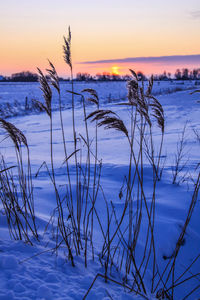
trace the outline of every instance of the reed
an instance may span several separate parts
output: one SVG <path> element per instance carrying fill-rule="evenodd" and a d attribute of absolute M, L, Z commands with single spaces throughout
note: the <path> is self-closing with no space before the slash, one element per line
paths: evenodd
<path fill-rule="evenodd" d="M 69 240 L 68 230 L 66 228 L 65 224 L 63 207 L 62 203 L 57 186 L 55 172 L 54 160 L 53 147 L 53 132 L 52 99 L 52 91 L 47 79 L 41 70 L 38 67 L 39 77 L 40 87 L 43 93 L 43 98 L 44 96 L 45 103 L 40 103 L 40 105 L 46 112 L 49 117 L 50 121 L 50 148 L 51 168 L 51 172 L 50 176 L 52 183 L 54 187 L 57 205 L 58 217 L 57 221 L 59 232 L 61 235 L 66 245 L 67 246 L 69 259 L 71 260 L 72 266 L 74 266 L 74 261 Z M 51 69 L 46 70 L 49 72 L 51 80 L 52 85 L 59 91 L 59 87 L 58 82 L 56 75 L 55 70 L 52 64 L 49 61 Z"/>
<path fill-rule="evenodd" d="M 185 161 L 186 154 L 187 154 L 185 150 L 187 144 L 186 135 L 187 123 L 186 123 L 180 135 L 179 140 L 177 143 L 177 151 L 175 154 L 174 162 L 174 166 L 172 166 L 172 183 L 175 184 L 179 184 L 184 181 L 186 176 L 187 176 L 187 173 L 181 176 L 181 174 L 185 168 L 187 164 L 188 160 L 186 159 Z"/>
<path fill-rule="evenodd" d="M 200 274 L 188 275 L 192 267 L 199 259 L 198 254 L 180 275 L 176 273 L 176 268 L 178 256 L 197 201 L 200 187 L 200 172 L 194 182 L 194 189 L 187 215 L 172 256 L 162 266 L 158 264 L 157 249 L 158 242 L 155 235 L 156 207 L 158 183 L 161 179 L 162 171 L 162 157 L 165 129 L 165 115 L 162 105 L 152 93 L 154 84 L 153 75 L 149 80 L 146 89 L 144 83 L 139 81 L 137 75 L 134 70 L 130 70 L 132 77 L 127 83 L 127 101 L 118 104 L 126 107 L 130 117 L 125 120 L 115 111 L 101 107 L 98 93 L 93 89 L 85 89 L 77 93 L 73 78 L 73 69 L 71 47 L 71 32 L 70 27 L 63 45 L 64 59 L 70 71 L 71 77 L 71 91 L 66 91 L 71 100 L 73 148 L 72 154 L 67 147 L 67 139 L 62 106 L 62 96 L 58 74 L 53 63 L 48 60 L 48 79 L 38 67 L 40 87 L 43 94 L 44 102 L 34 101 L 39 110 L 44 110 L 49 118 L 50 137 L 50 163 L 43 162 L 36 175 L 39 175 L 41 168 L 46 168 L 55 193 L 56 205 L 49 223 L 53 221 L 57 231 L 54 237 L 56 241 L 56 250 L 64 244 L 68 253 L 68 259 L 74 267 L 76 262 L 75 256 L 83 255 L 85 267 L 87 267 L 89 254 L 94 260 L 96 244 L 94 230 L 98 225 L 101 235 L 101 242 L 99 260 L 102 266 L 102 274 L 98 273 L 95 277 L 83 299 L 89 294 L 97 279 L 102 278 L 107 282 L 112 282 L 145 299 L 149 299 L 149 292 L 158 299 L 174 299 L 176 288 Z M 20 239 L 33 244 L 32 237 L 38 238 L 35 216 L 31 166 L 28 143 L 23 133 L 12 124 L 0 118 L 0 124 L 12 141 L 16 152 L 16 166 L 7 166 L 3 156 L 1 160 L 0 179 L 1 185 L 0 196 L 7 219 L 10 235 L 16 239 Z M 121 212 L 117 211 L 113 201 L 108 201 L 101 182 L 103 164 L 99 157 L 99 130 L 102 126 L 106 130 L 117 130 L 123 137 L 129 151 L 128 158 L 128 167 L 119 194 L 112 196 L 120 198 L 122 205 Z M 62 136 L 63 154 L 61 158 L 62 167 L 66 172 L 66 180 L 64 196 L 58 184 L 57 169 L 54 160 L 55 156 L 53 144 L 54 138 L 52 99 L 52 92 L 55 88 L 59 102 L 60 131 Z M 176 183 L 182 168 L 181 164 L 184 152 L 185 126 L 177 149 L 176 162 L 173 171 L 173 183 Z M 82 110 L 83 134 L 77 131 L 76 99 L 81 99 Z M 147 191 L 145 184 L 145 177 L 146 165 L 145 158 L 151 171 L 152 181 L 151 192 Z M 124 275 L 121 282 L 113 279 L 112 274 L 113 269 Z M 159 144 L 155 143 L 154 130 L 159 128 L 160 135 Z M 98 199 L 106 214 L 101 216 L 97 208 Z M 16 168 L 18 174 L 18 187 L 16 187 L 13 172 Z M 87 101 L 93 104 L 94 110 L 88 114 Z M 198 284 L 184 297 L 186 298 L 199 288 Z M 147 283 L 148 272 L 151 272 L 150 287 Z M 25 146 L 27 163 L 24 159 L 23 145 Z M 75 166 L 75 176 L 71 172 L 71 165 Z M 92 130 L 89 121 L 96 127 Z"/>
<path fill-rule="evenodd" d="M 16 157 L 16 165 L 13 167 L 7 167 L 4 157 L 1 157 L 1 161 L 0 182 L 1 183 L 0 196 L 3 206 L 5 215 L 6 215 L 9 228 L 10 235 L 15 239 L 19 239 L 29 243 L 32 245 L 32 237 L 38 239 L 37 229 L 35 216 L 34 205 L 33 190 L 30 157 L 29 149 L 27 140 L 24 134 L 16 127 L 11 123 L 0 118 L 0 126 L 5 132 L 8 138 L 9 138 L 13 141 Z M 11 172 L 16 169 L 15 175 Z M 25 151 L 23 151 L 23 146 L 25 146 Z M 27 169 L 25 166 L 26 163 Z"/>

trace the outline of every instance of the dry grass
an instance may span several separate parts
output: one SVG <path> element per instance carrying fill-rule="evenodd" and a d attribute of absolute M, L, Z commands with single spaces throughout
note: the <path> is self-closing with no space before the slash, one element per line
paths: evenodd
<path fill-rule="evenodd" d="M 130 118 L 125 121 L 113 111 L 100 108 L 98 93 L 93 89 L 84 89 L 80 94 L 74 91 L 72 58 L 71 51 L 71 32 L 69 27 L 67 37 L 64 37 L 64 59 L 71 72 L 71 89 L 69 93 L 72 103 L 72 129 L 74 150 L 70 154 L 67 148 L 61 103 L 61 94 L 58 76 L 53 63 L 49 61 L 49 66 L 46 70 L 49 76 L 49 82 L 42 71 L 38 67 L 40 85 L 45 103 L 37 102 L 38 107 L 46 112 L 49 117 L 50 135 L 50 153 L 51 161 L 48 166 L 45 161 L 38 171 L 37 177 L 42 167 L 46 168 L 55 191 L 56 205 L 52 218 L 56 231 L 56 250 L 61 245 L 65 245 L 68 252 L 68 259 L 74 267 L 76 263 L 75 255 L 84 255 L 85 267 L 87 267 L 89 252 L 95 259 L 94 222 L 98 224 L 102 239 L 101 251 L 99 255 L 99 260 L 103 268 L 103 274 L 97 274 L 83 299 L 85 299 L 99 277 L 119 285 L 133 293 L 148 300 L 148 291 L 155 295 L 159 299 L 174 299 L 176 287 L 188 281 L 198 275 L 190 276 L 186 280 L 182 278 L 191 270 L 193 263 L 190 264 L 182 274 L 176 274 L 175 268 L 180 249 L 182 243 L 196 203 L 200 186 L 200 173 L 194 186 L 194 190 L 187 216 L 175 248 L 174 255 L 166 262 L 164 267 L 158 264 L 155 231 L 155 225 L 156 215 L 155 211 L 157 184 L 161 177 L 161 161 L 165 128 L 165 117 L 163 108 L 159 101 L 152 95 L 153 83 L 153 76 L 149 80 L 147 89 L 138 80 L 136 73 L 131 69 L 132 79 L 127 82 L 128 101 L 119 105 L 126 105 L 130 113 Z M 37 237 L 34 208 L 31 167 L 30 163 L 28 143 L 23 133 L 12 124 L 0 118 L 0 125 L 13 142 L 16 150 L 18 174 L 18 186 L 21 192 L 19 197 L 11 170 L 2 158 L 0 177 L 2 188 L 0 192 L 4 210 L 6 214 L 11 235 L 17 239 L 23 239 L 31 243 L 31 236 Z M 120 214 L 116 209 L 113 202 L 108 202 L 101 183 L 102 162 L 98 157 L 98 132 L 100 126 L 108 130 L 117 130 L 123 134 L 129 150 L 129 160 L 128 171 L 125 177 L 119 194 L 123 207 Z M 52 94 L 52 89 L 56 89 L 59 100 L 60 124 L 64 154 L 61 160 L 62 166 L 66 171 L 66 194 L 61 198 L 60 188 L 57 182 L 56 168 L 54 164 Z M 82 106 L 82 115 L 85 133 L 81 135 L 77 133 L 74 96 L 80 97 Z M 144 160 L 145 156 L 149 160 L 152 171 L 152 192 L 147 194 L 144 179 L 145 175 Z M 183 152 L 184 138 L 183 134 L 177 158 L 174 179 L 175 183 L 179 171 Z M 155 147 L 153 131 L 157 126 L 160 130 L 160 142 L 158 148 Z M 73 186 L 69 163 L 71 159 L 75 165 L 75 189 Z M 113 268 L 123 274 L 123 279 L 119 282 L 111 277 Z M 22 145 L 27 149 L 28 173 L 25 172 Z M 99 198 L 101 199 L 105 212 L 104 216 L 100 215 L 96 205 Z M 86 101 L 91 101 L 95 106 L 93 113 L 87 114 Z M 88 124 L 89 119 L 95 126 L 95 133 L 90 132 Z M 140 240 L 144 240 L 144 246 L 141 251 Z M 151 284 L 150 289 L 147 285 L 147 277 Z M 152 274 L 150 281 L 148 273 Z M 82 154 L 85 150 L 84 160 Z M 192 294 L 193 290 L 188 292 Z"/>
<path fill-rule="evenodd" d="M 32 180 L 31 167 L 29 153 L 29 149 L 26 137 L 19 129 L 9 122 L 8 122 L 0 118 L 0 124 L 1 128 L 5 131 L 7 137 L 11 139 L 14 145 L 16 156 L 16 165 L 14 169 L 16 169 L 15 176 L 12 172 L 13 167 L 7 167 L 6 163 L 3 157 L 1 159 L 0 184 L 1 182 L 0 196 L 3 206 L 5 215 L 6 215 L 10 233 L 10 235 L 16 239 L 23 240 L 32 244 L 31 237 L 38 239 L 37 229 L 35 219 L 34 205 L 33 192 Z M 26 155 L 26 161 L 27 169 L 25 168 L 24 154 Z M 26 149 L 26 153 L 23 153 L 23 145 Z"/>

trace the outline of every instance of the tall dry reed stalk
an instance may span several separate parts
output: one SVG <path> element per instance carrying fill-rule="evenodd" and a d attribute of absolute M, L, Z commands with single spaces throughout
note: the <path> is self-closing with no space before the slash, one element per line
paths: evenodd
<path fill-rule="evenodd" d="M 41 103 L 40 104 L 40 105 L 46 112 L 50 119 L 50 147 L 51 169 L 51 174 L 49 174 L 55 191 L 57 205 L 58 217 L 57 221 L 59 231 L 66 245 L 67 246 L 69 259 L 71 260 L 72 266 L 74 266 L 74 262 L 73 255 L 71 250 L 71 246 L 69 240 L 69 235 L 65 225 L 65 217 L 64 215 L 62 202 L 60 198 L 59 192 L 57 186 L 55 172 L 54 160 L 53 147 L 53 126 L 52 105 L 52 91 L 47 79 L 41 70 L 38 67 L 39 77 L 40 87 L 43 93 L 44 101 L 45 99 L 45 104 Z M 55 71 L 52 64 L 50 62 L 50 65 L 52 69 L 48 71 L 51 77 L 51 81 L 54 87 L 59 91 L 58 81 L 55 73 L 53 72 Z"/>
<path fill-rule="evenodd" d="M 73 68 L 71 54 L 71 32 L 69 28 L 67 37 L 64 37 L 64 59 L 70 69 L 71 77 L 71 85 L 72 89 L 68 92 L 72 98 L 72 130 L 74 147 L 73 152 L 69 155 L 67 150 L 61 100 L 61 93 L 58 75 L 52 62 L 49 61 L 49 68 L 46 70 L 49 76 L 49 83 L 46 77 L 40 69 L 38 69 L 39 75 L 39 80 L 45 103 L 37 102 L 41 109 L 45 110 L 50 119 L 50 146 L 51 168 L 51 173 L 45 161 L 43 164 L 47 169 L 55 191 L 58 215 L 58 231 L 67 245 L 69 257 L 74 266 L 73 254 L 72 253 L 75 249 L 76 255 L 80 255 L 83 248 L 83 241 L 81 237 L 83 232 L 85 244 L 84 248 L 85 266 L 87 265 L 88 240 L 90 240 L 94 259 L 93 234 L 93 220 L 94 214 L 98 217 L 97 211 L 95 209 L 95 204 L 99 188 L 101 163 L 98 168 L 97 147 L 97 125 L 95 133 L 95 153 L 91 149 L 91 142 L 89 134 L 86 107 L 86 100 L 84 94 L 89 92 L 90 96 L 87 100 L 94 103 L 99 107 L 98 96 L 94 90 L 89 89 L 83 90 L 81 94 L 74 91 L 73 72 Z M 56 180 L 56 170 L 54 164 L 53 136 L 52 93 L 51 86 L 57 91 L 59 99 L 59 104 L 60 122 L 64 155 L 63 164 L 66 168 L 67 177 L 66 194 L 64 198 L 66 202 L 67 211 L 65 210 L 63 201 L 61 201 L 60 194 Z M 75 97 L 80 97 L 83 109 L 83 120 L 85 128 L 85 138 L 82 134 L 78 135 L 76 127 L 75 102 Z M 70 172 L 69 159 L 74 156 L 75 170 L 75 190 L 72 184 L 72 175 Z M 81 140 L 87 148 L 84 162 L 82 155 Z M 91 155 L 93 156 L 94 166 L 94 175 L 91 180 Z M 66 220 L 70 220 L 71 226 L 66 230 Z M 92 185 L 92 194 L 90 191 Z M 77 146 L 80 142 L 80 147 Z M 91 227 L 89 231 L 89 226 Z"/>
<path fill-rule="evenodd" d="M 107 222 L 108 226 L 106 237 L 102 252 L 102 258 L 107 255 L 106 270 L 107 270 L 108 262 L 111 257 L 110 250 L 116 241 L 117 236 L 121 235 L 121 246 L 126 249 L 126 257 L 125 261 L 126 279 L 132 268 L 135 269 L 135 273 L 133 287 L 135 283 L 139 291 L 143 291 L 146 294 L 144 279 L 147 268 L 152 264 L 152 291 L 154 286 L 154 278 L 157 271 L 157 266 L 154 233 L 155 215 L 155 208 L 156 186 L 159 179 L 158 175 L 163 144 L 164 134 L 164 112 L 162 107 L 156 98 L 151 95 L 153 84 L 153 77 L 150 81 L 146 92 L 143 85 L 139 86 L 137 75 L 131 70 L 133 76 L 132 80 L 128 82 L 128 98 L 129 102 L 119 104 L 129 106 L 131 111 L 130 125 L 130 133 L 121 118 L 112 111 L 108 110 L 97 110 L 93 112 L 87 117 L 96 122 L 98 127 L 102 126 L 106 129 L 114 129 L 123 133 L 127 139 L 130 151 L 129 169 L 126 184 L 126 195 L 124 209 L 120 218 L 115 217 L 116 223 L 116 229 L 111 237 L 109 233 L 109 225 L 110 221 Z M 148 133 L 150 137 L 150 150 L 152 162 L 153 176 L 153 186 L 152 199 L 149 207 L 145 190 L 143 172 L 143 157 L 145 154 L 145 137 Z M 140 263 L 135 256 L 138 238 L 140 234 L 140 229 L 145 211 L 148 221 L 144 251 Z M 161 139 L 160 148 L 158 154 L 158 161 L 155 160 L 155 154 L 152 129 L 153 125 L 153 118 L 161 129 Z M 122 224 L 126 222 L 126 212 L 128 208 L 128 241 L 125 240 L 121 231 Z M 137 190 L 137 205 L 135 214 L 133 211 L 134 187 L 136 186 Z M 139 149 L 137 153 L 134 148 L 135 136 L 139 134 Z M 110 219 L 108 210 L 108 221 Z M 107 275 L 107 271 L 105 271 L 105 278 Z"/>

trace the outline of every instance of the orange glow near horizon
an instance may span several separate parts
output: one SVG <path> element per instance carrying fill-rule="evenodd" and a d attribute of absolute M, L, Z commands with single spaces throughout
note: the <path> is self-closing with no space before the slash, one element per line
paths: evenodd
<path fill-rule="evenodd" d="M 129 69 L 133 69 L 136 73 L 140 71 L 145 74 L 143 75 L 149 76 L 153 74 L 162 74 L 165 70 L 167 74 L 168 73 L 171 73 L 172 77 L 175 73 L 176 69 L 180 69 L 187 68 L 190 70 L 195 69 L 193 68 L 198 68 L 198 65 L 194 64 L 184 63 L 175 63 L 171 64 L 157 63 L 138 63 L 140 62 L 135 63 L 129 62 L 131 63 L 123 62 L 125 63 L 118 63 L 117 67 L 110 63 L 86 64 L 75 64 L 74 73 L 82 72 L 82 73 L 86 72 L 92 75 L 96 75 L 98 73 L 102 74 L 104 73 L 108 73 L 116 75 L 125 75 L 130 74 L 130 73 Z M 60 68 L 61 74 L 62 72 Z"/>
<path fill-rule="evenodd" d="M 92 75 L 107 73 L 115 75 L 125 75 L 130 74 L 129 69 L 132 69 L 136 72 L 141 71 L 144 75 L 149 76 L 152 74 L 161 74 L 165 71 L 174 75 L 176 69 L 180 69 L 187 68 L 190 70 L 200 67 L 198 65 L 185 63 L 180 64 L 176 63 L 171 64 L 145 63 L 134 63 L 130 62 L 118 63 L 116 66 L 111 63 L 82 64 L 74 62 L 73 67 L 74 77 L 78 73 L 88 73 Z M 16 66 L 14 63 L 14 59 L 9 62 L 11 62 L 9 65 L 1 64 L 0 75 L 9 76 L 14 73 L 25 71 L 29 71 L 37 74 L 37 67 L 41 68 L 45 73 L 45 69 L 48 68 L 48 63 L 47 59 L 39 58 L 41 59 L 31 61 L 30 64 L 27 57 L 23 60 L 25 61 L 19 60 Z M 61 52 L 61 58 L 56 60 L 51 60 L 55 66 L 57 72 L 60 77 L 66 78 L 70 76 L 69 68 L 63 61 Z"/>
<path fill-rule="evenodd" d="M 72 59 L 75 77 L 77 72 L 86 72 L 92 75 L 105 72 L 120 75 L 129 74 L 129 68 L 142 72 L 147 75 L 154 73 L 173 72 L 179 67 L 198 68 L 198 64 L 191 66 L 187 64 L 178 65 L 174 62 L 173 64 L 143 63 L 122 63 L 123 58 L 138 57 L 155 57 L 175 55 L 185 55 L 200 54 L 199 25 L 200 0 L 182 0 L 180 6 L 180 1 L 167 1 L 154 0 L 154 5 L 148 0 L 127 0 L 125 5 L 123 0 L 104 0 L 100 1 L 82 0 L 71 1 L 61 0 L 57 2 L 53 0 L 8 0 L 0 2 L 1 15 L 0 22 L 1 34 L 0 75 L 9 76 L 14 73 L 28 70 L 35 73 L 38 66 L 44 71 L 48 66 L 47 58 L 55 65 L 59 76 L 68 77 L 70 72 L 68 66 L 64 63 L 62 50 L 63 36 L 68 34 L 68 24 L 71 28 L 72 38 Z M 110 60 L 110 63 L 96 63 L 98 60 Z M 91 61 L 95 63 L 82 63 L 81 62 Z"/>
<path fill-rule="evenodd" d="M 119 68 L 118 66 L 112 66 L 111 68 L 113 76 L 114 75 L 120 75 Z"/>

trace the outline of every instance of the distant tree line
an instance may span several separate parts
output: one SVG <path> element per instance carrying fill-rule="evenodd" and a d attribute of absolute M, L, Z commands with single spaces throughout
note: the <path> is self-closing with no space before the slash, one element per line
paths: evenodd
<path fill-rule="evenodd" d="M 200 80 L 200 68 L 195 69 L 191 70 L 188 69 L 188 68 L 185 68 L 181 69 L 177 69 L 175 73 L 175 74 L 168 73 L 165 71 L 160 75 L 154 75 L 154 80 L 160 80 L 158 81 L 167 80 Z"/>
<path fill-rule="evenodd" d="M 34 73 L 28 71 L 25 71 L 21 72 L 12 74 L 10 77 L 4 77 L 4 79 L 0 81 L 5 81 L 18 82 L 37 82 L 38 80 L 38 75 Z"/>
<path fill-rule="evenodd" d="M 189 70 L 188 68 L 185 68 L 181 69 L 177 69 L 174 75 L 168 72 L 168 74 L 165 70 L 162 74 L 156 75 L 154 75 L 154 80 L 157 81 L 180 80 L 200 80 L 200 68 Z M 80 72 L 76 74 L 75 82 L 76 81 L 126 81 L 131 79 L 131 75 L 120 75 L 104 72 L 101 74 L 99 73 L 95 75 L 91 75 L 88 73 L 84 72 L 82 73 Z M 21 72 L 12 74 L 10 77 L 7 77 L 0 75 L 0 81 L 3 82 L 37 82 L 38 80 L 38 75 L 29 71 L 25 71 Z M 137 72 L 138 79 L 143 81 L 147 80 L 147 78 L 141 71 Z M 61 77 L 59 77 L 60 82 L 61 81 L 68 81 L 71 79 L 69 78 L 65 79 Z M 48 75 L 47 78 L 48 80 Z"/>
<path fill-rule="evenodd" d="M 88 73 L 77 73 L 76 78 L 75 80 L 78 81 L 126 81 L 131 79 L 131 75 L 119 75 L 106 72 L 101 73 L 97 73 L 97 74 L 93 76 Z M 147 80 L 146 76 L 141 72 L 137 72 L 138 79 L 141 80 Z"/>
<path fill-rule="evenodd" d="M 200 68 L 196 69 L 190 70 L 186 68 L 185 68 L 181 70 L 179 69 L 177 69 L 175 73 L 175 78 L 178 80 L 199 80 L 200 78 Z"/>
<path fill-rule="evenodd" d="M 31 71 L 22 71 L 24 72 L 15 73 L 8 77 L 7 77 L 0 75 L 0 81 L 3 82 L 37 82 L 38 80 L 38 74 L 30 72 Z M 63 78 L 59 78 L 60 81 L 64 80 Z M 49 77 L 47 76 L 46 76 L 47 78 Z"/>

